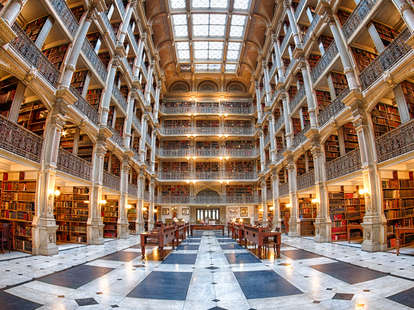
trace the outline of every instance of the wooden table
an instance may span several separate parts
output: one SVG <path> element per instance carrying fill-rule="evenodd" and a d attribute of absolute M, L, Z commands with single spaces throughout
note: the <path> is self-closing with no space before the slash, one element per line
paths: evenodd
<path fill-rule="evenodd" d="M 242 243 L 243 238 L 244 234 L 243 225 L 241 224 L 234 224 L 233 227 L 232 238 L 241 243 Z"/>
<path fill-rule="evenodd" d="M 277 258 L 280 258 L 281 235 L 281 232 L 271 231 L 267 231 L 261 227 L 255 227 L 247 225 L 243 225 L 245 245 L 247 249 L 247 242 L 253 243 L 257 245 L 259 254 L 259 257 L 261 257 L 262 249 L 266 242 L 269 242 L 269 239 L 273 239 L 273 245 L 276 251 Z"/>
<path fill-rule="evenodd" d="M 349 243 L 351 240 L 351 236 L 350 238 L 351 232 L 351 230 L 360 230 L 363 234 L 363 228 L 361 224 L 348 224 L 347 227 L 347 239 Z"/>
<path fill-rule="evenodd" d="M 162 256 L 163 253 L 163 247 L 171 243 L 174 250 L 175 246 L 175 242 L 177 234 L 178 228 L 174 225 L 166 226 L 162 225 L 157 231 L 141 233 L 140 236 L 142 256 L 143 260 L 145 257 L 145 249 L 146 245 L 157 245 L 160 250 Z M 177 244 L 178 246 L 178 239 Z"/>
<path fill-rule="evenodd" d="M 414 227 L 396 227 L 396 254 L 399 255 L 400 253 L 401 240 L 401 236 L 407 233 L 413 233 L 414 235 Z"/>
<path fill-rule="evenodd" d="M 221 230 L 222 232 L 223 237 L 224 235 L 224 231 L 225 225 L 221 224 L 190 224 L 190 232 L 192 237 L 193 235 L 193 231 L 196 230 Z"/>
<path fill-rule="evenodd" d="M 177 244 L 178 246 L 178 241 L 180 240 L 182 241 L 186 239 L 187 233 L 187 225 L 185 224 L 177 224 L 176 227 L 176 236 Z"/>

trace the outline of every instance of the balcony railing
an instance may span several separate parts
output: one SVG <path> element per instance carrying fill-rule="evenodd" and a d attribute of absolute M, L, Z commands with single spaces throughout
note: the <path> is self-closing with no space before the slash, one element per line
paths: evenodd
<path fill-rule="evenodd" d="M 289 192 L 289 184 L 287 183 L 280 183 L 279 186 L 279 196 L 283 196 L 288 194 Z"/>
<path fill-rule="evenodd" d="M 298 190 L 307 188 L 311 187 L 315 185 L 315 174 L 314 170 L 312 170 L 308 172 L 297 177 L 297 188 Z"/>
<path fill-rule="evenodd" d="M 88 181 L 91 180 L 92 168 L 92 164 L 87 161 L 63 149 L 59 149 L 57 164 L 57 169 L 61 171 Z"/>
<path fill-rule="evenodd" d="M 218 105 L 214 106 L 213 105 L 211 106 L 197 106 L 196 109 L 196 113 L 210 114 L 214 114 L 219 113 L 219 107 Z"/>
<path fill-rule="evenodd" d="M 306 141 L 307 137 L 306 138 L 305 133 L 309 130 L 309 126 L 305 126 L 305 128 L 297 134 L 294 137 L 292 143 L 292 149 L 294 149 L 298 147 L 300 145 Z"/>
<path fill-rule="evenodd" d="M 220 149 L 216 148 L 218 149 L 197 149 L 195 150 L 195 154 L 196 156 L 205 157 L 215 157 L 220 155 Z"/>
<path fill-rule="evenodd" d="M 108 127 L 111 131 L 113 135 L 112 136 L 111 138 L 113 142 L 115 142 L 119 147 L 123 147 L 123 139 L 120 133 L 115 129 L 116 128 Z"/>
<path fill-rule="evenodd" d="M 165 135 L 179 135 L 192 134 L 193 132 L 193 128 L 191 127 L 180 127 L 182 128 L 174 127 L 161 127 L 160 130 L 161 133 Z"/>
<path fill-rule="evenodd" d="M 382 76 L 383 72 L 391 68 L 401 59 L 412 50 L 405 42 L 409 38 L 410 34 L 409 30 L 407 29 L 401 32 L 397 38 L 395 38 L 393 42 L 387 46 L 385 50 L 372 62 L 362 71 L 359 77 L 361 81 L 363 90 L 367 89 L 369 87 L 377 80 Z"/>
<path fill-rule="evenodd" d="M 256 203 L 261 202 L 257 195 L 253 194 L 251 195 L 241 195 L 219 196 L 190 196 L 186 195 L 178 196 L 158 196 L 156 199 L 157 203 L 168 204 L 220 204 L 243 203 Z"/>
<path fill-rule="evenodd" d="M 257 172 L 253 171 L 249 171 L 245 172 L 239 171 L 241 172 L 224 172 L 223 177 L 224 179 L 235 180 L 246 180 L 257 179 L 258 177 Z"/>
<path fill-rule="evenodd" d="M 284 118 L 282 114 L 280 117 L 279 115 L 279 117 L 275 123 L 275 133 L 277 133 L 283 125 L 284 123 Z"/>
<path fill-rule="evenodd" d="M 151 136 L 150 136 L 147 134 L 145 138 L 147 143 L 151 146 Z"/>
<path fill-rule="evenodd" d="M 341 101 L 348 93 L 349 95 L 349 90 L 350 89 L 346 88 L 337 96 L 337 98 L 323 110 L 318 114 L 318 118 L 319 126 L 321 127 L 325 125 L 329 120 L 330 119 L 335 116 L 345 108 L 345 104 Z"/>
<path fill-rule="evenodd" d="M 249 157 L 256 156 L 258 155 L 258 151 L 257 149 L 252 147 L 251 149 L 225 149 L 224 152 L 223 156 L 238 157 Z"/>
<path fill-rule="evenodd" d="M 222 175 L 220 171 L 196 171 L 195 174 L 195 179 L 221 179 L 221 175 Z"/>
<path fill-rule="evenodd" d="M 161 134 L 166 135 L 186 135 L 193 134 L 220 135 L 224 134 L 233 135 L 254 135 L 254 127 L 222 127 L 224 128 L 216 127 L 183 127 L 179 128 L 177 127 L 161 127 L 160 130 Z"/>
<path fill-rule="evenodd" d="M 377 158 L 378 162 L 382 162 L 399 156 L 407 153 L 414 150 L 414 120 L 412 120 L 390 131 L 376 139 L 376 146 Z"/>
<path fill-rule="evenodd" d="M 290 73 L 292 69 L 296 62 L 296 59 L 294 58 L 292 58 L 287 68 L 286 69 L 285 73 L 285 77 L 287 77 Z M 284 79 L 286 80 L 286 78 Z"/>
<path fill-rule="evenodd" d="M 216 135 L 220 133 L 220 127 L 195 127 L 195 133 L 202 134 L 211 134 Z"/>
<path fill-rule="evenodd" d="M 295 19 L 297 19 L 299 17 L 300 13 L 302 10 L 304 6 L 307 1 L 308 0 L 301 0 L 298 5 L 295 11 Z"/>
<path fill-rule="evenodd" d="M 107 72 L 106 68 L 96 53 L 87 39 L 85 39 L 82 47 L 82 51 L 87 59 L 89 60 L 91 64 L 93 69 L 96 70 L 97 73 L 101 80 L 105 82 L 107 76 Z"/>
<path fill-rule="evenodd" d="M 116 87 L 114 85 L 113 90 L 113 92 L 112 93 L 114 97 L 119 104 L 126 113 L 127 111 L 127 102 L 123 95 L 121 94 L 120 90 Z"/>
<path fill-rule="evenodd" d="M 59 16 L 61 21 L 66 27 L 74 38 L 78 28 L 78 24 L 72 12 L 68 7 L 65 0 L 51 0 L 48 2 L 50 2 L 56 12 Z"/>
<path fill-rule="evenodd" d="M 95 124 L 98 125 L 99 123 L 99 115 L 97 110 L 83 98 L 75 88 L 71 87 L 71 90 L 73 94 L 77 97 L 77 101 L 75 102 L 74 106 L 86 116 L 90 120 Z"/>
<path fill-rule="evenodd" d="M 137 197 L 138 189 L 137 185 L 133 184 L 128 184 L 128 194 L 132 196 Z"/>
<path fill-rule="evenodd" d="M 117 40 L 113 30 L 113 28 L 105 12 L 104 11 L 101 15 L 104 22 L 108 31 L 110 37 L 114 44 L 118 43 L 117 42 Z"/>
<path fill-rule="evenodd" d="M 264 138 L 264 146 L 266 146 L 270 141 L 270 135 L 268 134 L 269 135 L 265 135 Z"/>
<path fill-rule="evenodd" d="M 139 132 L 141 131 L 141 124 L 137 117 L 135 116 L 137 115 L 133 115 L 133 120 L 132 120 L 134 125 Z"/>
<path fill-rule="evenodd" d="M 0 148 L 7 151 L 38 163 L 40 163 L 40 160 L 42 148 L 42 138 L 28 130 L 22 127 L 0 115 Z"/>
<path fill-rule="evenodd" d="M 128 27 L 128 34 L 133 47 L 134 48 L 137 53 L 138 51 L 138 44 L 132 31 L 130 27 Z"/>
<path fill-rule="evenodd" d="M 165 180 L 185 180 L 192 179 L 192 175 L 190 171 L 177 171 L 171 172 L 171 171 L 169 172 L 160 172 L 159 174 L 159 178 Z"/>
<path fill-rule="evenodd" d="M 120 191 L 120 177 L 116 176 L 105 171 L 103 173 L 103 185 L 106 187 Z"/>
<path fill-rule="evenodd" d="M 180 172 L 180 171 L 169 172 L 161 172 L 158 177 L 163 180 L 190 180 L 194 179 L 199 180 L 230 180 L 248 180 L 257 179 L 257 174 L 255 171 L 245 172 L 208 171 L 207 172 L 201 171 L 197 171 L 193 173 L 189 171 Z"/>
<path fill-rule="evenodd" d="M 313 83 L 314 82 L 315 82 L 328 67 L 338 53 L 338 50 L 334 39 L 331 44 L 313 69 L 311 73 Z"/>
<path fill-rule="evenodd" d="M 342 28 L 342 30 L 346 39 L 349 39 L 354 32 L 362 23 L 370 11 L 377 2 L 379 0 L 362 0 L 354 10 L 345 23 Z"/>
<path fill-rule="evenodd" d="M 145 191 L 144 194 L 144 199 L 145 201 L 149 201 L 150 200 L 150 196 L 148 191 Z"/>
<path fill-rule="evenodd" d="M 159 148 L 158 150 L 158 154 L 159 156 L 168 157 L 180 157 L 191 156 L 193 155 L 191 150 L 189 149 L 167 149 Z"/>
<path fill-rule="evenodd" d="M 284 156 L 283 154 L 285 151 L 285 149 L 281 149 L 283 150 L 278 150 L 276 154 L 276 160 L 275 158 L 276 163 L 277 163 L 282 160 L 283 160 Z"/>
<path fill-rule="evenodd" d="M 306 45 L 306 43 L 309 39 L 310 38 L 312 33 L 316 27 L 320 19 L 319 15 L 314 15 L 314 17 L 304 37 L 304 41 L 303 41 Z"/>
<path fill-rule="evenodd" d="M 255 112 L 255 111 L 254 107 L 246 107 L 228 106 L 222 106 L 221 108 L 221 112 L 225 113 L 234 114 L 250 114 Z"/>
<path fill-rule="evenodd" d="M 334 179 L 348 174 L 357 171 L 361 169 L 361 161 L 359 149 L 354 150 L 349 152 L 343 156 L 337 158 L 325 164 L 326 170 L 326 176 L 328 180 Z"/>
<path fill-rule="evenodd" d="M 255 133 L 254 132 L 253 127 L 224 127 L 223 129 L 223 133 L 226 134 L 247 135 L 251 135 Z"/>
<path fill-rule="evenodd" d="M 290 101 L 290 111 L 292 114 L 298 104 L 300 103 L 305 96 L 305 88 L 302 84 L 292 101 Z"/>
<path fill-rule="evenodd" d="M 59 72 L 53 64 L 49 60 L 37 47 L 33 42 L 26 34 L 18 25 L 17 23 L 14 23 L 12 28 L 17 35 L 17 37 L 11 42 L 11 46 L 26 60 L 41 73 L 41 74 L 52 86 L 56 87 L 59 77 Z"/>
<path fill-rule="evenodd" d="M 188 156 L 190 157 L 194 156 L 205 157 L 216 157 L 220 156 L 225 157 L 253 157 L 258 155 L 258 151 L 256 148 L 246 149 L 222 149 L 224 150 L 216 149 L 197 149 L 194 151 L 191 149 L 168 149 L 158 148 L 158 156 L 167 157 L 184 157 Z"/>
<path fill-rule="evenodd" d="M 192 106 L 185 106 L 171 107 L 167 107 L 163 105 L 161 107 L 161 111 L 162 113 L 171 114 L 181 114 L 194 113 L 194 107 Z"/>

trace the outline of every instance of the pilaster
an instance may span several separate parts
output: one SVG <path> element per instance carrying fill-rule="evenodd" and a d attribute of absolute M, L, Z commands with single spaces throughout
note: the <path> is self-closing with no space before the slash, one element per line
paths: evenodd
<path fill-rule="evenodd" d="M 119 210 L 117 226 L 117 234 L 118 238 L 125 239 L 127 238 L 129 233 L 128 230 L 127 207 L 128 207 L 128 176 L 130 168 L 127 154 L 123 156 L 121 166 L 120 189 L 120 193 L 121 191 L 120 197 Z"/>
<path fill-rule="evenodd" d="M 296 166 L 293 159 L 293 155 L 289 155 L 288 160 L 288 175 L 289 189 L 289 193 L 291 208 L 291 212 L 289 222 L 289 236 L 300 236 L 300 225 L 299 210 L 297 194 L 297 184 L 296 180 L 297 176 Z"/>

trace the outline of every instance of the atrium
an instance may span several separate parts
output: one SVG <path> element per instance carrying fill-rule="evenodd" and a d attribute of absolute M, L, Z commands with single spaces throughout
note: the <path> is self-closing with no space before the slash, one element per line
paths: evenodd
<path fill-rule="evenodd" d="M 160 309 L 201 310 L 308 309 L 414 309 L 414 2 L 410 0 L 0 0 L 0 309 Z"/>

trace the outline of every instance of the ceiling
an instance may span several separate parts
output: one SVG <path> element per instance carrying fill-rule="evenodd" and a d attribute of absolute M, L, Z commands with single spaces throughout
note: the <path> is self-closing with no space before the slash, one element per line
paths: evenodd
<path fill-rule="evenodd" d="M 152 31 L 152 39 L 160 57 L 160 66 L 164 70 L 167 86 L 178 80 L 187 80 L 191 85 L 191 81 L 208 78 L 216 79 L 224 81 L 237 80 L 244 83 L 248 90 L 251 86 L 252 78 L 258 64 L 258 60 L 264 44 L 266 30 L 271 24 L 275 6 L 275 0 L 151 0 L 145 2 L 145 10 L 148 22 Z"/>

